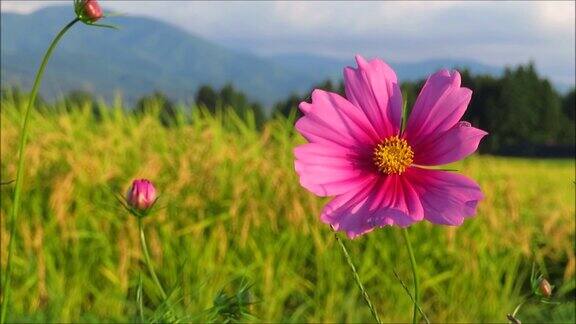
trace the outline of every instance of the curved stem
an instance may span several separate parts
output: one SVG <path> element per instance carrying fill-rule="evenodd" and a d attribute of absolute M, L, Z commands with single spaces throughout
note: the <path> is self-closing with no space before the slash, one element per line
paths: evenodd
<path fill-rule="evenodd" d="M 522 306 L 527 302 L 529 298 L 525 298 L 527 299 L 523 299 L 525 300 L 523 301 L 518 305 L 517 306 L 514 310 L 512 314 L 512 317 L 516 317 L 517 314 Z"/>
<path fill-rule="evenodd" d="M 528 296 L 515 308 L 512 314 L 507 314 L 506 316 L 509 321 L 509 323 L 517 324 L 521 324 L 521 322 L 516 316 L 522 306 L 529 300 L 530 296 Z"/>
<path fill-rule="evenodd" d="M 14 203 L 10 217 L 10 236 L 8 246 L 8 254 L 3 289 L 3 298 L 0 319 L 0 323 L 5 323 L 7 311 L 7 306 L 9 299 L 11 274 L 12 270 L 11 263 L 14 247 L 14 243 L 16 220 L 20 209 L 21 201 L 21 195 L 24 172 L 24 152 L 26 144 L 29 120 L 29 117 L 37 95 L 45 69 L 53 51 L 61 38 L 79 19 L 75 18 L 64 27 L 56 36 L 52 41 L 45 54 L 35 77 L 28 104 L 26 109 L 21 131 L 18 150 L 18 164 L 16 180 L 13 199 Z"/>
<path fill-rule="evenodd" d="M 378 324 L 382 323 L 371 301 L 369 296 L 362 283 L 356 269 L 346 248 L 339 236 L 335 234 L 337 240 L 343 252 L 347 262 L 351 269 L 353 273 L 354 278 L 357 284 L 361 291 L 363 297 L 370 310 L 373 317 Z"/>
<path fill-rule="evenodd" d="M 417 272 L 417 266 L 411 243 L 409 239 L 408 232 L 408 228 L 403 228 L 402 231 L 405 242 L 409 253 L 412 270 L 413 274 L 414 288 L 414 299 L 413 316 L 412 323 L 417 323 L 419 296 L 419 284 Z"/>
<path fill-rule="evenodd" d="M 141 246 L 143 254 L 144 254 L 145 262 L 152 277 L 159 290 L 164 301 L 168 300 L 167 299 L 167 295 L 160 282 L 152 266 L 148 250 L 145 236 L 143 228 L 142 219 L 138 217 L 138 221 L 140 236 Z"/>

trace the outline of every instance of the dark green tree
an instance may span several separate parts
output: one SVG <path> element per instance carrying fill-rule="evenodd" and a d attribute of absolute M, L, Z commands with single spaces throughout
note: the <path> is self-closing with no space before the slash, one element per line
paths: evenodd
<path fill-rule="evenodd" d="M 281 101 L 275 104 L 273 110 L 273 114 L 276 115 L 288 117 L 292 114 L 295 114 L 295 117 L 298 118 L 302 116 L 301 112 L 298 108 L 299 103 L 304 100 L 298 94 L 292 93 L 290 97 L 283 101 Z"/>
<path fill-rule="evenodd" d="M 203 85 L 197 91 L 195 99 L 196 105 L 205 107 L 209 111 L 213 113 L 216 109 L 218 100 L 218 96 L 211 86 L 207 85 Z"/>
<path fill-rule="evenodd" d="M 562 102 L 562 108 L 564 115 L 570 120 L 575 122 L 576 108 L 575 95 L 576 89 L 574 88 L 573 88 L 563 97 Z"/>
<path fill-rule="evenodd" d="M 266 120 L 264 109 L 261 104 L 255 102 L 251 102 L 245 94 L 237 89 L 230 83 L 228 83 L 221 88 L 220 90 L 216 91 L 210 86 L 206 85 L 200 87 L 195 97 L 196 105 L 205 107 L 210 113 L 214 113 L 217 111 L 221 111 L 224 113 L 232 111 L 243 119 L 247 119 L 250 115 L 253 116 L 255 124 L 260 127 Z"/>
<path fill-rule="evenodd" d="M 232 108 L 238 112 L 240 112 L 250 106 L 247 98 L 245 94 L 241 92 L 236 90 L 230 82 L 220 89 L 219 95 L 219 99 L 221 106 L 226 107 Z"/>
<path fill-rule="evenodd" d="M 150 95 L 142 96 L 138 101 L 134 110 L 137 115 L 150 114 L 157 114 L 160 119 L 161 123 L 165 126 L 171 126 L 175 124 L 177 112 L 173 102 L 163 93 L 158 90 Z"/>
<path fill-rule="evenodd" d="M 573 149 L 576 144 L 576 130 L 575 113 L 576 109 L 575 96 L 575 90 L 574 88 L 566 94 L 562 99 L 562 113 L 563 111 L 562 125 L 561 123 L 562 128 L 559 135 L 559 142 Z"/>
<path fill-rule="evenodd" d="M 494 151 L 505 153 L 533 154 L 537 146 L 556 144 L 561 122 L 561 109 L 559 97 L 547 80 L 540 79 L 532 63 L 525 66 L 520 66 L 514 69 L 507 68 L 501 81 L 500 92 L 495 104 L 487 107 L 488 120 L 488 128 L 493 134 L 488 141 Z"/>

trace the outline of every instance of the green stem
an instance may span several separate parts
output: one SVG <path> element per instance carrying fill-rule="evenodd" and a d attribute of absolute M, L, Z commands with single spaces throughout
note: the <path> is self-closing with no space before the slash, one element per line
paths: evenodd
<path fill-rule="evenodd" d="M 516 316 L 522 306 L 529 300 L 530 296 L 529 296 L 523 300 L 514 310 L 512 314 L 508 314 L 506 315 L 508 320 L 509 320 L 509 323 L 520 324 L 521 322 Z"/>
<path fill-rule="evenodd" d="M 5 323 L 6 319 L 10 290 L 10 284 L 12 268 L 11 264 L 14 247 L 14 243 L 16 223 L 21 203 L 21 195 L 24 172 L 24 154 L 27 138 L 28 127 L 29 121 L 29 117 L 37 95 L 45 69 L 53 51 L 61 38 L 79 19 L 75 18 L 60 31 L 52 41 L 45 54 L 36 75 L 25 114 L 20 136 L 18 151 L 18 164 L 16 180 L 13 199 L 14 203 L 10 217 L 10 236 L 8 246 L 8 252 L 6 269 L 4 281 L 2 306 L 1 308 L 0 323 Z"/>
<path fill-rule="evenodd" d="M 518 305 L 517 306 L 514 310 L 512 314 L 512 317 L 516 317 L 517 314 L 522 306 L 527 302 L 529 298 L 525 298 L 527 299 L 523 299 L 525 300 L 523 301 Z"/>
<path fill-rule="evenodd" d="M 431 323 L 430 322 L 426 315 L 415 301 L 413 297 L 408 288 L 401 279 L 398 274 L 394 269 L 393 272 L 396 278 L 400 283 L 406 292 L 410 299 L 416 306 L 420 314 L 423 318 L 427 324 Z"/>
<path fill-rule="evenodd" d="M 371 301 L 369 296 L 362 283 L 356 269 L 346 248 L 344 244 L 341 240 L 337 233 L 335 235 L 336 239 L 341 247 L 347 262 L 351 269 L 353 273 L 354 278 L 357 284 L 361 291 L 363 297 L 366 303 L 370 310 L 373 317 L 378 324 L 382 323 Z"/>
<path fill-rule="evenodd" d="M 143 228 L 142 219 L 138 217 L 138 222 L 140 234 L 140 238 L 142 251 L 144 255 L 145 262 L 151 275 L 161 294 L 163 301 L 167 302 L 167 295 L 160 282 L 152 266 L 148 250 Z"/>
<path fill-rule="evenodd" d="M 144 323 L 145 322 L 144 317 L 143 302 L 142 289 L 142 277 L 140 272 L 139 276 L 139 280 L 137 294 L 137 300 L 139 311 L 140 319 L 141 323 Z"/>
<path fill-rule="evenodd" d="M 411 243 L 409 239 L 408 232 L 408 228 L 403 228 L 402 231 L 405 242 L 409 253 L 412 270 L 413 274 L 414 288 L 414 297 L 413 318 L 412 323 L 416 323 L 418 318 L 419 290 L 419 283 L 417 273 L 417 266 Z"/>

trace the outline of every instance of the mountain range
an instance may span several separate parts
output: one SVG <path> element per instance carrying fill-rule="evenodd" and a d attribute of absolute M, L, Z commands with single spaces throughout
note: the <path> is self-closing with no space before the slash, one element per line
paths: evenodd
<path fill-rule="evenodd" d="M 71 29 L 62 40 L 49 63 L 40 94 L 49 99 L 71 90 L 87 90 L 108 99 L 120 92 L 128 102 L 157 89 L 178 100 L 192 99 L 199 85 L 206 84 L 218 87 L 230 82 L 249 96 L 267 106 L 286 97 L 293 92 L 301 93 L 310 89 L 313 85 L 329 78 L 335 80 L 340 79 L 343 66 L 354 65 L 353 58 L 344 60 L 301 53 L 274 55 L 265 57 L 223 46 L 202 38 L 173 25 L 146 17 L 115 17 L 107 19 L 107 23 L 118 25 L 120 30 L 90 27 L 80 24 Z M 1 86 L 16 85 L 29 89 L 42 55 L 50 41 L 67 20 L 71 20 L 74 15 L 70 7 L 48 7 L 26 15 L 2 12 L 1 17 Z M 465 67 L 476 73 L 498 75 L 503 69 L 468 60 L 438 59 L 409 63 L 390 63 L 402 81 L 422 78 L 441 67 Z"/>

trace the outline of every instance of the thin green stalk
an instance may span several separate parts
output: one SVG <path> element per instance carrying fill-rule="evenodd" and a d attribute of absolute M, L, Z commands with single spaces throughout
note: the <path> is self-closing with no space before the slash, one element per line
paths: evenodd
<path fill-rule="evenodd" d="M 370 310 L 372 315 L 377 323 L 380 324 L 382 323 L 371 301 L 369 296 L 362 283 L 356 269 L 346 248 L 344 244 L 341 240 L 337 233 L 335 235 L 336 239 L 341 247 L 347 262 L 351 269 L 353 273 L 354 278 L 357 284 L 361 291 L 363 297 Z"/>
<path fill-rule="evenodd" d="M 528 300 L 528 298 L 527 298 L 519 304 L 515 309 L 512 314 L 513 317 L 517 317 L 516 316 L 520 309 Z"/>
<path fill-rule="evenodd" d="M 413 274 L 414 288 L 414 297 L 413 318 L 412 323 L 417 323 L 418 317 L 419 292 L 419 284 L 417 272 L 417 266 L 411 243 L 409 239 L 408 232 L 408 228 L 403 228 L 402 231 L 405 242 L 409 253 L 412 270 Z"/>
<path fill-rule="evenodd" d="M 406 292 L 410 299 L 418 309 L 419 313 L 420 313 L 427 324 L 431 323 L 430 322 L 426 315 L 415 301 L 407 286 L 405 284 L 401 279 L 398 274 L 394 269 L 393 272 L 396 278 L 400 283 Z"/>
<path fill-rule="evenodd" d="M 529 300 L 529 296 L 523 300 L 514 310 L 512 314 L 507 314 L 506 316 L 510 323 L 516 324 L 520 324 L 521 322 L 516 316 L 522 306 Z"/>
<path fill-rule="evenodd" d="M 145 236 L 143 228 L 142 219 L 138 217 L 138 222 L 140 234 L 140 238 L 142 251 L 144 255 L 145 262 L 151 275 L 161 294 L 163 301 L 167 301 L 168 297 L 157 276 L 152 266 L 148 250 Z"/>
<path fill-rule="evenodd" d="M 139 310 L 140 322 L 143 323 L 145 322 L 144 315 L 143 305 L 142 286 L 142 281 L 141 272 L 139 275 L 139 280 L 137 292 L 137 301 Z"/>
<path fill-rule="evenodd" d="M 20 208 L 21 202 L 21 195 L 24 172 L 24 153 L 27 140 L 29 117 L 37 95 L 45 69 L 53 51 L 60 40 L 64 35 L 79 19 L 75 18 L 60 31 L 53 40 L 45 53 L 36 75 L 25 114 L 20 136 L 18 151 L 18 165 L 13 200 L 14 203 L 10 217 L 10 236 L 8 246 L 8 251 L 7 262 L 4 281 L 3 292 L 3 298 L 0 319 L 0 323 L 5 323 L 6 319 L 8 305 L 10 292 L 10 285 L 12 269 L 11 264 L 14 247 L 14 243 L 16 223 Z"/>

